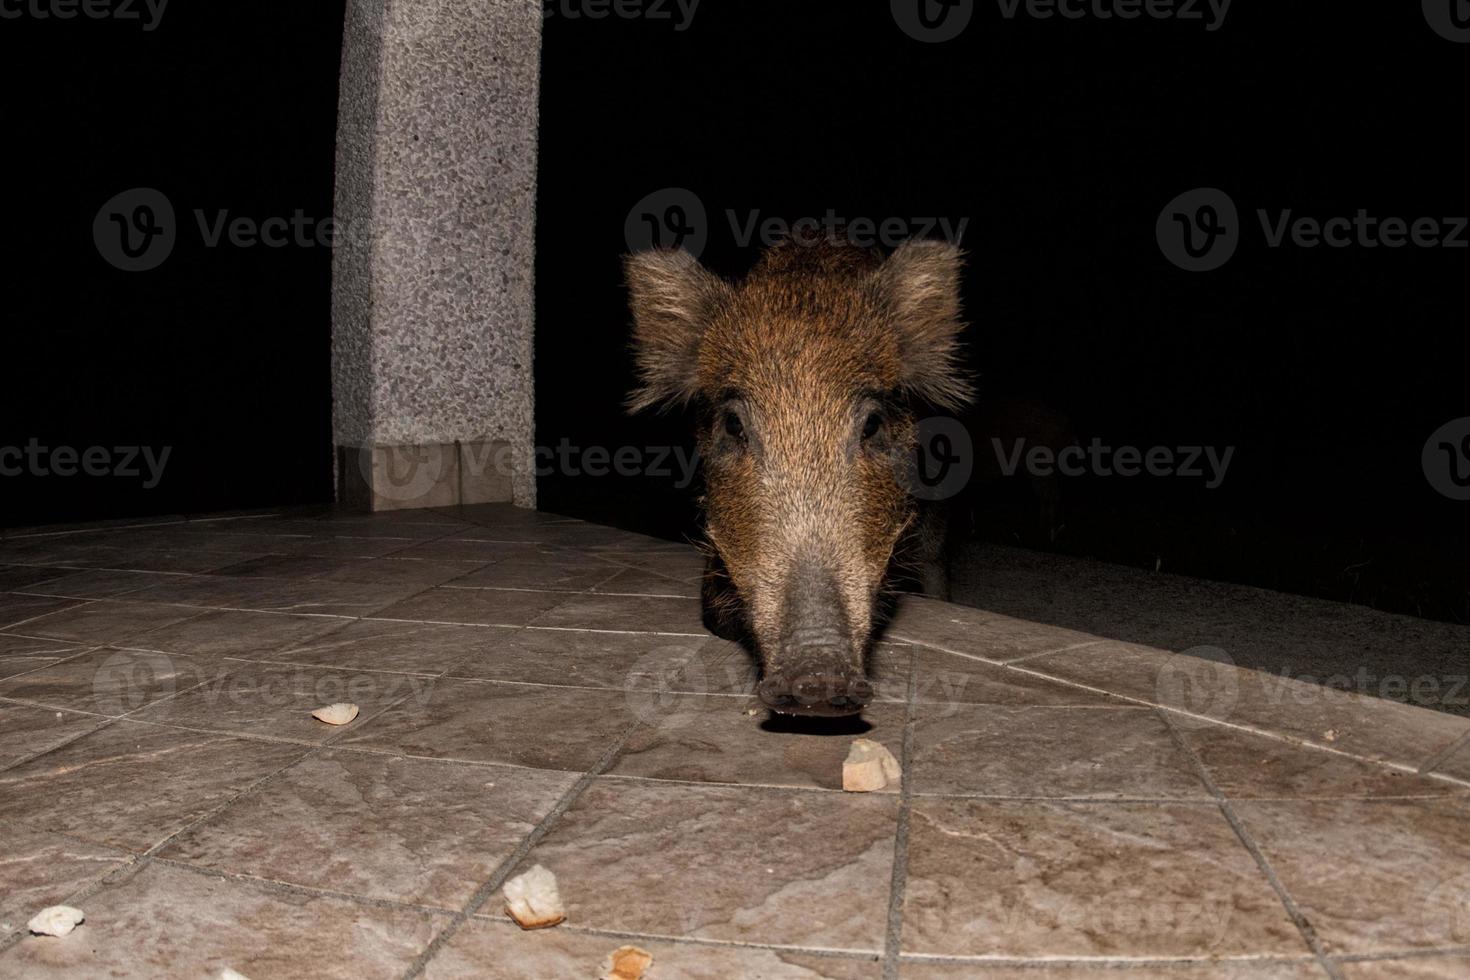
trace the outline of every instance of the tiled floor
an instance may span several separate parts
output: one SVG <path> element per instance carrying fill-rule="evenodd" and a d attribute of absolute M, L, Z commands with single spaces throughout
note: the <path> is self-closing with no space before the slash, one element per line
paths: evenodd
<path fill-rule="evenodd" d="M 546 515 L 488 507 L 372 517 L 296 513 L 17 533 L 0 538 L 0 977 L 26 977 L 298 977 L 598 977 L 605 954 L 629 941 L 655 953 L 651 978 L 1281 978 L 1470 977 L 1470 719 L 1241 669 L 1210 653 L 1207 624 L 1166 650 L 983 609 L 906 599 L 873 658 L 878 698 L 861 719 L 819 730 L 757 711 L 749 656 L 701 630 L 694 549 Z M 503 916 L 500 884 L 534 862 L 554 870 L 570 909 L 565 925 L 525 934 Z M 840 791 L 841 759 L 855 734 L 885 742 L 904 764 L 903 786 L 863 796 Z M 67 938 L 30 937 L 23 924 L 36 909 L 61 902 L 83 908 L 87 921 Z M 342 699 L 362 707 L 343 729 L 313 721 L 311 709 Z M 1152 605 L 1146 618 L 1165 624 L 1171 610 Z"/>

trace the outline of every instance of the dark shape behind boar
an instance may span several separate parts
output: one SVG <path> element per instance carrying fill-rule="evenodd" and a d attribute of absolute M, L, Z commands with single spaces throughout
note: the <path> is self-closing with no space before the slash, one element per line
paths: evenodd
<path fill-rule="evenodd" d="M 761 699 L 776 711 L 800 714 L 847 714 L 859 710 L 873 695 L 864 669 L 876 607 L 898 545 L 916 530 L 916 506 L 907 489 L 917 405 L 957 408 L 971 392 L 956 366 L 961 252 L 949 243 L 909 241 L 886 260 L 873 251 L 830 243 L 776 245 L 765 252 L 754 270 L 738 284 L 722 280 L 681 251 L 650 251 L 626 258 L 640 386 L 629 399 L 631 409 L 688 404 L 699 412 L 698 448 L 704 464 L 706 529 L 712 553 L 705 579 L 706 621 L 721 635 L 743 634 L 754 640 L 762 665 Z"/>

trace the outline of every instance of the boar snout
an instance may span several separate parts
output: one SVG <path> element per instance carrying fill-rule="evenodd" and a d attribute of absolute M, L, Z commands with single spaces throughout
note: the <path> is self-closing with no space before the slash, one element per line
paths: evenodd
<path fill-rule="evenodd" d="M 855 647 L 847 616 L 842 607 L 834 579 L 829 575 L 809 570 L 793 576 L 787 591 L 785 619 L 789 625 L 774 655 L 766 658 L 766 673 L 757 690 L 762 703 L 776 712 L 799 715 L 838 716 L 856 713 L 873 699 L 873 686 L 864 673 L 861 651 Z"/>

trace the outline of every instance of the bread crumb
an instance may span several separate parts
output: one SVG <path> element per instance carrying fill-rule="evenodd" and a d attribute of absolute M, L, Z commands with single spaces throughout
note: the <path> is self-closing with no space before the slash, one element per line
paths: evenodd
<path fill-rule="evenodd" d="M 71 933 L 76 926 L 85 920 L 85 914 L 80 910 L 69 906 L 59 905 L 45 908 L 29 920 L 28 929 L 34 934 L 60 937 Z"/>
<path fill-rule="evenodd" d="M 359 706 L 353 703 L 337 703 L 319 708 L 312 712 L 312 717 L 327 724 L 338 726 L 347 724 L 357 717 L 359 713 Z"/>
<path fill-rule="evenodd" d="M 852 742 L 848 755 L 843 764 L 843 790 L 853 792 L 869 792 L 883 789 L 901 778 L 901 767 L 890 751 L 879 742 L 859 737 Z"/>
<path fill-rule="evenodd" d="M 605 973 L 601 980 L 640 980 L 653 961 L 652 955 L 637 946 L 621 946 L 610 954 L 605 964 Z"/>
<path fill-rule="evenodd" d="M 503 888 L 508 914 L 524 929 L 539 929 L 556 925 L 565 920 L 565 911 L 554 874 L 538 863 L 526 872 L 506 882 Z"/>

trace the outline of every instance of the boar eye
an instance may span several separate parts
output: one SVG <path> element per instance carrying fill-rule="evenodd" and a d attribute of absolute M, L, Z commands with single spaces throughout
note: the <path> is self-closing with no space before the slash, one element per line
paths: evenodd
<path fill-rule="evenodd" d="M 733 412 L 726 412 L 724 415 L 724 429 L 727 434 L 733 438 L 738 439 L 744 439 L 744 427 L 738 415 Z"/>
<path fill-rule="evenodd" d="M 867 440 L 871 439 L 878 434 L 882 427 L 883 419 L 879 413 L 875 412 L 868 415 L 862 431 L 862 436 L 863 440 Z"/>

